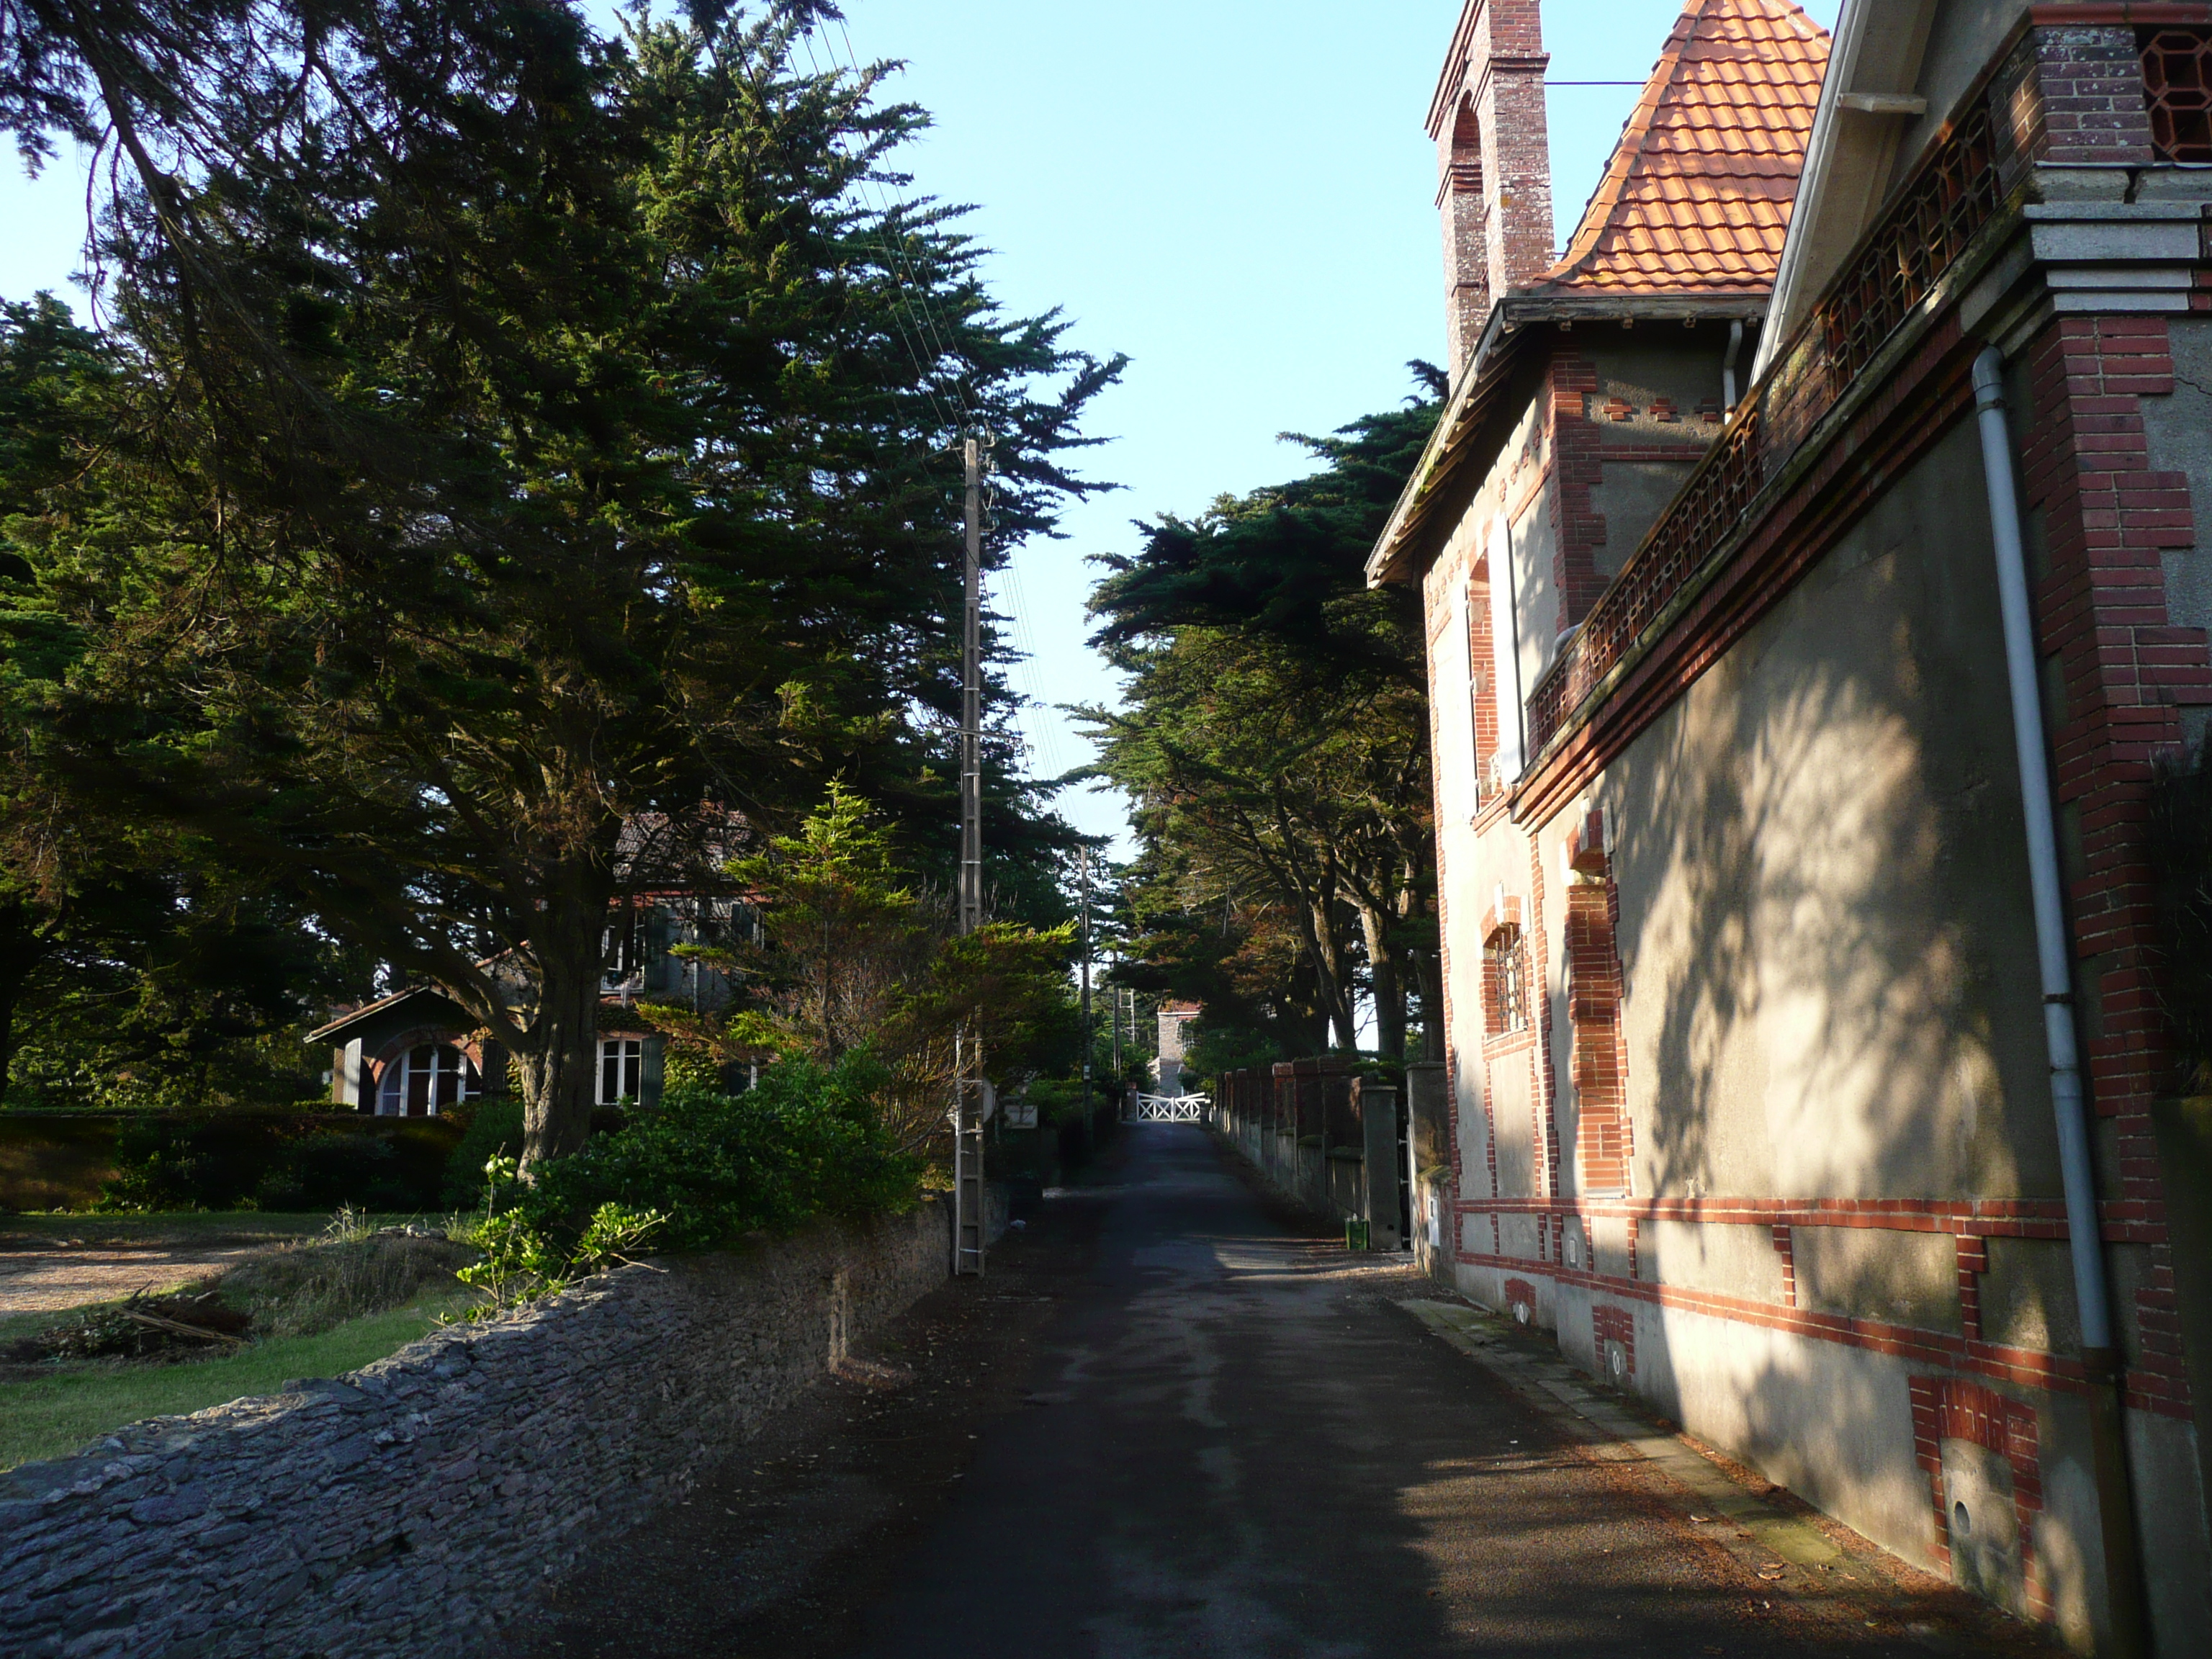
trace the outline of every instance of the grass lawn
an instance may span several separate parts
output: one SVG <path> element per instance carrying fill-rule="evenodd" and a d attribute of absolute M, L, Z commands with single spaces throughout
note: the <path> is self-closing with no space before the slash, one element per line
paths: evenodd
<path fill-rule="evenodd" d="M 230 1358 L 163 1364 L 95 1364 L 68 1368 L 50 1377 L 0 1383 L 0 1468 L 69 1455 L 99 1437 L 125 1425 L 154 1416 L 189 1413 L 242 1397 L 276 1393 L 286 1379 L 337 1375 L 386 1356 L 431 1330 L 440 1312 L 459 1309 L 471 1293 L 454 1285 L 430 1289 L 404 1307 L 360 1317 L 315 1335 L 266 1340 Z"/>

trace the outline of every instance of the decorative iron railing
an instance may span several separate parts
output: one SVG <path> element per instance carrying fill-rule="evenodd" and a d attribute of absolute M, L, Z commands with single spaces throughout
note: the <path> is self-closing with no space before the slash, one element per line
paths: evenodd
<path fill-rule="evenodd" d="M 1980 100 L 1923 159 L 1905 188 L 1730 421 L 1722 435 L 1533 690 L 1528 703 L 1531 754 L 1540 754 L 1573 713 L 1639 642 L 1692 579 L 1745 523 L 1759 493 L 1997 211 L 2005 194 L 1985 102 Z"/>
<path fill-rule="evenodd" d="M 2154 153 L 2162 161 L 2212 163 L 2212 30 L 2167 27 L 2139 31 L 2138 42 Z"/>

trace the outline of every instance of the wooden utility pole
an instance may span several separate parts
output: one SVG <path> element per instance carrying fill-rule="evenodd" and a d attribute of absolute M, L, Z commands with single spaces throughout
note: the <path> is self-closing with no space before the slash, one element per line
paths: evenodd
<path fill-rule="evenodd" d="M 980 741 L 981 695 L 980 663 L 981 634 L 981 446 L 974 436 L 965 441 L 965 541 L 963 645 L 963 703 L 961 753 L 961 802 L 962 821 L 959 886 L 959 928 L 963 935 L 975 932 L 982 923 Z"/>
<path fill-rule="evenodd" d="M 961 758 L 961 842 L 958 894 L 958 926 L 963 936 L 976 932 L 982 921 L 980 737 L 981 699 L 981 443 L 972 435 L 964 441 L 965 491 Z M 987 1195 L 983 1170 L 983 1060 L 981 1043 L 964 1031 L 956 1038 L 956 1097 L 953 1107 L 955 1221 L 952 1270 L 955 1274 L 982 1274 L 985 1261 Z"/>

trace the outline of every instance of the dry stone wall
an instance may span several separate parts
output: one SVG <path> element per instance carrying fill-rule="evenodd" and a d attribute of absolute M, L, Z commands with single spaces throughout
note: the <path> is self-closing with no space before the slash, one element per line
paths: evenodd
<path fill-rule="evenodd" d="M 347 1377 L 292 1383 L 283 1394 L 131 1426 L 67 1462 L 27 1466 L 0 1476 L 0 1650 L 15 1659 L 438 1659 L 496 1650 L 501 1627 L 542 1601 L 544 1589 L 594 1537 L 619 1531 L 690 1487 L 703 1467 L 756 1431 L 859 1337 L 945 1279 L 951 1242 L 945 1206 L 931 1203 L 908 1217 L 814 1231 L 737 1254 L 623 1267 L 501 1322 L 445 1329 Z"/>

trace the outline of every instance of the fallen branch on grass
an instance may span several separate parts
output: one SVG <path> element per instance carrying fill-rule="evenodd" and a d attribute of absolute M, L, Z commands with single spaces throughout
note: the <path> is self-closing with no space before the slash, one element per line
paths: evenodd
<path fill-rule="evenodd" d="M 135 1322 L 175 1334 L 206 1341 L 223 1343 L 240 1347 L 249 1346 L 245 1339 L 233 1334 L 142 1311 L 126 1306 L 119 1310 L 124 1317 Z"/>

